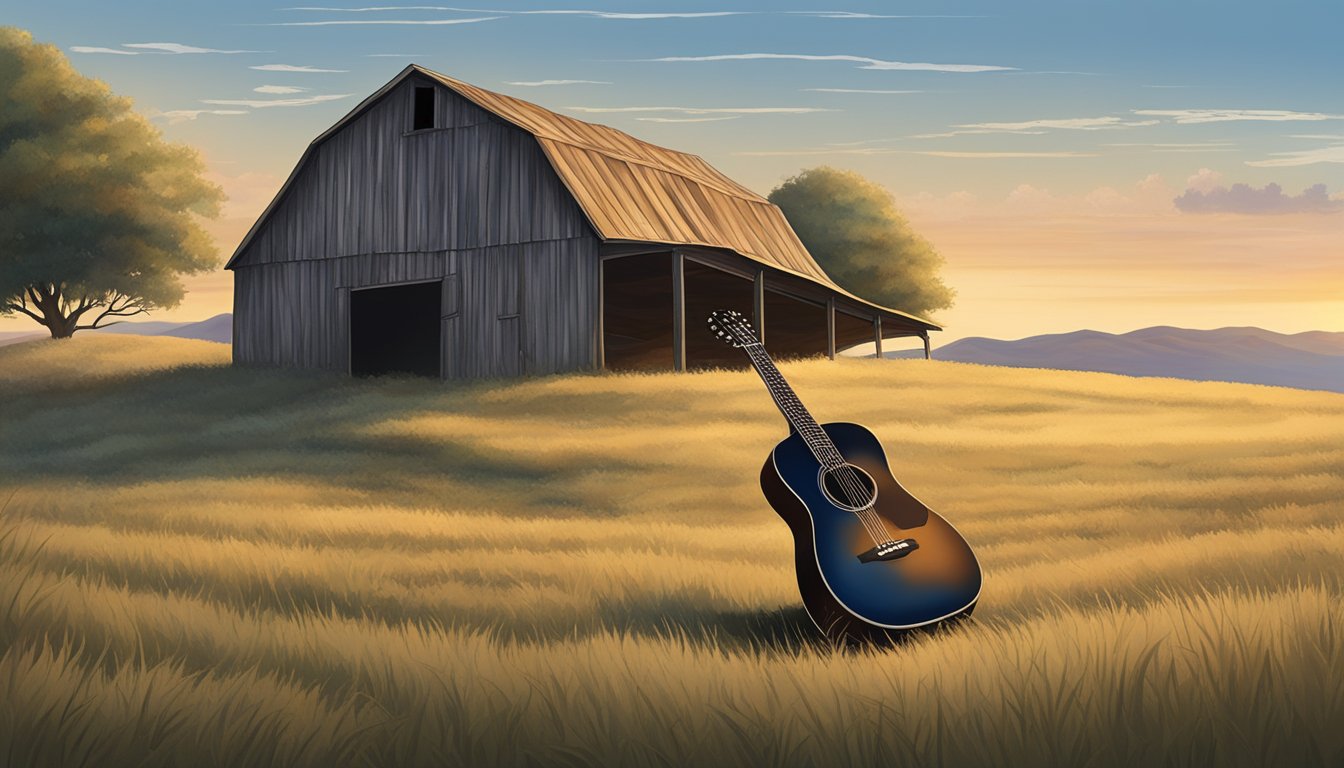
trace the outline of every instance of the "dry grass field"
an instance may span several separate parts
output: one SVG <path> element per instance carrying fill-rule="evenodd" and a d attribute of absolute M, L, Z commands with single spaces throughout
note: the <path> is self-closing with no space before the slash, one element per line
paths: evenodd
<path fill-rule="evenodd" d="M 794 765 L 799 766 L 1341 766 L 1344 751 L 1344 395 L 1261 387 L 914 361 L 802 361 L 781 366 L 819 419 L 864 422 L 885 442 L 897 478 L 960 528 L 980 554 L 987 584 L 973 622 L 887 650 L 846 651 L 816 641 L 796 595 L 788 530 L 762 499 L 755 477 L 784 426 L 753 374 L 585 375 L 466 385 L 229 367 L 227 346 L 182 340 L 108 336 L 18 344 L 0 350 L 0 766 Z"/>

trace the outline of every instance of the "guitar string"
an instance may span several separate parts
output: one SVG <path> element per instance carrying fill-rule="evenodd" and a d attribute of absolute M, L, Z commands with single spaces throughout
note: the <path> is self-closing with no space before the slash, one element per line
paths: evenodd
<path fill-rule="evenodd" d="M 847 465 L 820 428 L 796 399 L 789 400 L 787 384 L 763 349 L 763 345 L 739 328 L 739 337 L 751 338 L 752 342 L 743 346 L 749 357 L 758 364 L 757 369 L 766 381 L 772 398 L 799 431 L 800 435 L 809 448 L 828 469 L 836 470 Z M 876 545 L 891 540 L 883 525 L 869 504 L 868 508 L 853 511 Z M 861 500 L 865 495 L 857 484 L 857 478 L 851 470 L 837 476 L 852 502 Z M 850 475 L 848 484 L 844 475 Z M 758 354 L 756 347 L 762 348 Z"/>
<path fill-rule="evenodd" d="M 852 506 L 861 507 L 851 511 L 859 517 L 877 544 L 891 542 L 892 538 L 883 521 L 875 511 L 873 502 L 875 494 L 871 495 L 856 473 L 854 467 L 845 460 L 818 424 L 813 430 L 814 421 L 794 396 L 793 402 L 780 403 L 781 407 L 806 427 L 804 437 L 810 448 L 827 469 L 833 472 Z M 769 369 L 776 384 L 785 385 L 782 375 L 772 364 Z M 870 501 L 866 504 L 861 503 L 866 499 Z"/>
<path fill-rule="evenodd" d="M 823 430 L 814 422 L 795 396 L 792 402 L 777 400 L 777 404 L 789 415 L 803 424 L 802 436 L 814 453 L 827 469 L 832 471 L 846 494 L 851 505 L 861 507 L 854 512 L 884 535 L 877 543 L 883 543 L 891 540 L 884 523 L 875 512 L 871 501 L 873 497 L 855 472 L 854 467 L 845 461 Z M 776 385 L 785 385 L 782 375 L 773 365 L 764 366 Z M 781 390 L 785 395 L 789 391 L 781 386 Z M 866 499 L 870 499 L 869 503 L 861 504 Z M 754 341 L 757 346 L 761 343 Z"/>
<path fill-rule="evenodd" d="M 865 499 L 871 499 L 870 493 L 855 471 L 853 466 L 846 462 L 819 426 L 813 431 L 809 416 L 795 397 L 794 403 L 779 403 L 786 410 L 786 414 L 791 415 L 807 427 L 806 432 L 815 434 L 804 435 L 805 440 L 824 465 L 829 464 L 828 468 L 836 473 L 836 477 L 847 494 L 852 505 L 857 506 Z M 770 365 L 770 372 L 776 384 L 785 385 L 781 374 Z M 863 509 L 868 510 L 874 523 L 882 523 L 880 519 L 871 509 L 872 503 L 862 505 Z"/>
<path fill-rule="evenodd" d="M 857 506 L 865 499 L 870 500 L 858 509 L 849 510 L 856 515 L 877 545 L 891 542 L 892 538 L 883 521 L 874 509 L 875 492 L 871 495 L 851 465 L 839 453 L 830 439 L 796 398 L 787 398 L 787 383 L 759 342 L 743 323 L 739 323 L 736 336 L 752 340 L 742 346 L 754 363 L 758 362 L 758 371 L 766 377 L 772 397 L 787 416 L 792 416 L 791 423 L 797 420 L 801 424 L 800 435 L 827 470 L 831 471 L 845 493 L 851 506 Z M 775 395 L 779 386 L 779 396 Z"/>
<path fill-rule="evenodd" d="M 781 374 L 771 365 L 767 365 L 753 354 L 752 346 L 761 344 L 754 340 L 751 345 L 744 345 L 750 358 L 761 364 L 758 370 L 765 378 L 772 397 L 787 417 L 792 416 L 791 423 L 796 422 L 800 435 L 809 448 L 824 466 L 838 464 L 845 466 L 843 459 L 834 449 L 826 450 L 827 437 L 824 443 L 813 431 L 814 420 L 805 417 L 805 408 L 801 414 L 797 411 L 802 403 L 792 404 L 784 395 L 787 391 L 781 385 L 785 384 Z M 876 515 L 870 509 L 853 511 L 876 544 L 880 544 L 890 539 Z M 855 494 L 855 488 L 845 488 L 853 501 L 862 497 Z M 817 425 L 815 431 L 825 434 Z M 822 454 L 827 454 L 827 458 L 822 458 Z"/>

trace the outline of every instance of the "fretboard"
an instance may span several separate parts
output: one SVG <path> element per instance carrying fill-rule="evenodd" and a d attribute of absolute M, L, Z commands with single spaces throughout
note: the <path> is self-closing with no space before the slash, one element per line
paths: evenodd
<path fill-rule="evenodd" d="M 829 437 L 799 399 L 760 342 L 754 342 L 742 346 L 763 381 L 780 411 L 792 427 L 805 441 L 814 455 L 823 466 L 836 467 L 846 463 Z"/>

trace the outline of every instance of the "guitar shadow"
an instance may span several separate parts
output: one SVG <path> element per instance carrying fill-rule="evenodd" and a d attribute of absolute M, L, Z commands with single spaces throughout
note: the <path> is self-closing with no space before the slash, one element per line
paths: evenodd
<path fill-rule="evenodd" d="M 933 635 L 958 632 L 971 622 L 970 616 L 961 617 L 936 625 L 904 632 L 894 632 L 864 640 L 857 639 L 841 640 L 828 637 L 820 631 L 802 607 L 753 612 L 727 612 L 712 614 L 703 621 L 689 626 L 684 622 L 676 625 L 675 632 L 689 639 L 701 640 L 721 647 L 755 652 L 810 653 L 862 653 L 899 648 Z"/>
<path fill-rule="evenodd" d="M 792 654 L 803 652 L 827 652 L 842 649 L 838 644 L 823 636 L 802 607 L 762 611 L 724 612 L 705 615 L 702 621 L 692 623 L 680 622 L 674 629 L 688 638 L 714 644 L 720 647 L 757 652 L 780 652 Z"/>

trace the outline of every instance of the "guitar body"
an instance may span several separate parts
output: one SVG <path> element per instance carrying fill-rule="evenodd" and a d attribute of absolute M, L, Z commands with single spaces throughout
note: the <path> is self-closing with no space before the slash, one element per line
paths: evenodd
<path fill-rule="evenodd" d="M 761 484 L 767 500 L 791 528 L 795 542 L 795 566 L 803 602 L 815 625 L 834 640 L 884 642 L 908 632 L 971 614 L 981 590 L 981 571 L 974 553 L 956 529 L 903 488 L 892 474 L 879 441 L 867 428 L 851 423 L 830 423 L 821 425 L 845 461 L 870 475 L 877 492 L 873 508 L 894 540 L 913 540 L 908 552 L 891 559 L 860 561 L 860 556 L 874 548 L 875 540 L 857 514 L 838 505 L 823 487 L 822 466 L 798 432 L 778 444 L 762 469 Z"/>

